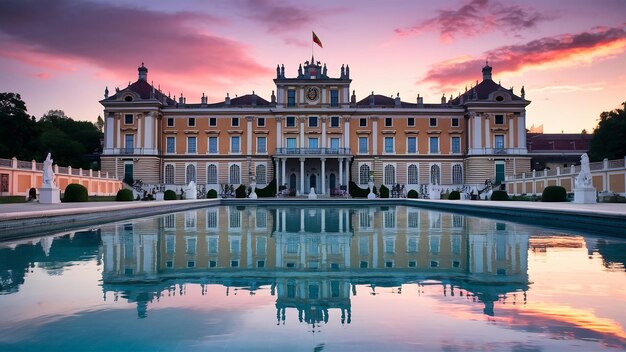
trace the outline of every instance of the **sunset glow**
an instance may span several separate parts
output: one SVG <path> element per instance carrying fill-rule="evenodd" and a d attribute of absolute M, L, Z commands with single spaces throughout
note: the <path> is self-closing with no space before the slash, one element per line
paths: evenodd
<path fill-rule="evenodd" d="M 455 97 L 481 79 L 481 68 L 487 59 L 493 68 L 494 80 L 518 94 L 523 85 L 531 103 L 527 110 L 527 126 L 543 124 L 545 132 L 577 132 L 594 129 L 600 112 L 617 108 L 626 98 L 626 29 L 623 16 L 626 11 L 626 2 L 619 0 L 587 1 L 579 0 L 568 2 L 546 1 L 450 0 L 437 2 L 399 1 L 391 3 L 372 1 L 359 2 L 341 1 L 320 4 L 266 0 L 241 0 L 222 2 L 183 1 L 179 2 L 154 1 L 140 5 L 127 0 L 107 1 L 62 0 L 51 2 L 28 0 L 8 0 L 0 3 L 0 91 L 20 93 L 31 114 L 39 118 L 49 109 L 61 109 L 74 119 L 95 121 L 102 112 L 101 101 L 105 88 L 125 87 L 137 79 L 137 68 L 143 61 L 149 69 L 149 80 L 167 94 L 188 97 L 188 102 L 199 102 L 203 93 L 213 102 L 222 101 L 228 92 L 232 97 L 255 92 L 266 99 L 270 98 L 276 64 L 284 64 L 288 76 L 295 75 L 298 65 L 311 57 L 311 30 L 316 32 L 324 46 L 314 48 L 315 59 L 327 64 L 329 72 L 337 74 L 342 64 L 350 64 L 355 93 L 358 101 L 372 92 L 389 96 L 399 94 L 403 101 L 414 102 L 419 93 L 428 102 L 438 102 L 442 94 Z"/>

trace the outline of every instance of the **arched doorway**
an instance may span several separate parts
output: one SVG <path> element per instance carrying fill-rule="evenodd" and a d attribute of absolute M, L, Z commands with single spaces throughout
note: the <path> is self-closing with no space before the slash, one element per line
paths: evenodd
<path fill-rule="evenodd" d="M 295 173 L 292 173 L 289 178 L 289 185 L 290 193 L 292 193 L 295 195 L 297 187 L 297 181 Z"/>
<path fill-rule="evenodd" d="M 314 188 L 316 193 L 318 193 L 316 188 L 316 184 L 317 180 L 316 181 L 316 176 L 315 174 L 311 174 L 310 178 L 310 182 L 309 189 L 312 188 Z"/>
<path fill-rule="evenodd" d="M 331 173 L 329 176 L 329 187 L 331 191 L 332 192 L 336 187 L 336 177 L 334 173 Z"/>

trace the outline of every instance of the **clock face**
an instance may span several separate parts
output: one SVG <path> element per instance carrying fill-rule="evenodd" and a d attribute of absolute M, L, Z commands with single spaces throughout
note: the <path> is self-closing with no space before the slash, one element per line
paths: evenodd
<path fill-rule="evenodd" d="M 308 100 L 310 101 L 314 101 L 318 99 L 319 95 L 319 88 L 315 87 L 311 87 L 307 89 L 307 91 L 306 95 Z"/>

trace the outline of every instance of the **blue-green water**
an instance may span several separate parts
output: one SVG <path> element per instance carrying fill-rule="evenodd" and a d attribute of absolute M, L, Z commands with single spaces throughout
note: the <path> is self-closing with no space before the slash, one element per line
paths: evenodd
<path fill-rule="evenodd" d="M 352 209 L 237 207 L 222 206 L 104 225 L 81 231 L 62 233 L 16 242 L 0 243 L 0 351 L 117 351 L 276 350 L 329 351 L 364 350 L 425 351 L 589 351 L 626 349 L 626 241 L 402 206 Z"/>

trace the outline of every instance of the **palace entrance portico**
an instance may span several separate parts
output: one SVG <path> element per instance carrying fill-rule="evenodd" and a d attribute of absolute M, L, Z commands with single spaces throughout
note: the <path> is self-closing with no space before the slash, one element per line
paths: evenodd
<path fill-rule="evenodd" d="M 336 189 L 343 185 L 347 185 L 349 181 L 349 164 L 352 157 L 350 148 L 276 148 L 276 152 L 274 156 L 274 164 L 276 172 L 277 185 L 286 185 L 288 189 L 293 190 L 298 194 L 302 195 L 310 193 L 311 188 L 314 188 L 316 194 L 330 195 L 331 190 Z"/>

